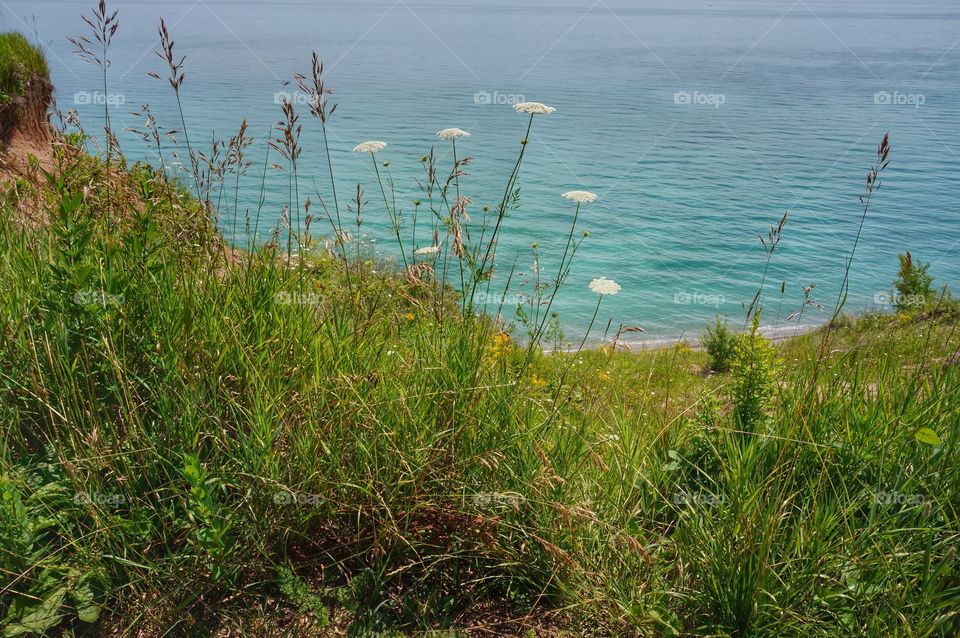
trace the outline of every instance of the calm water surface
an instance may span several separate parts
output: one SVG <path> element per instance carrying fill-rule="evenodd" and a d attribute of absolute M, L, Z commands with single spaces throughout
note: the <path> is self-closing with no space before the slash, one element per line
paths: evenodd
<path fill-rule="evenodd" d="M 457 126 L 473 133 L 457 148 L 475 158 L 461 186 L 475 206 L 497 204 L 526 122 L 509 107 L 518 98 L 546 102 L 558 111 L 536 120 L 521 178 L 521 207 L 510 216 L 498 256 L 500 284 L 510 263 L 529 276 L 531 242 L 538 242 L 546 275 L 556 265 L 573 210 L 559 195 L 574 188 L 594 191 L 601 199 L 582 210 L 582 227 L 591 231 L 556 305 L 569 338 L 582 337 L 597 299 L 586 287 L 592 277 L 611 276 L 624 286 L 621 295 L 604 299 L 599 321 L 643 326 L 651 338 L 698 332 L 719 313 L 739 322 L 760 281 L 765 252 L 757 238 L 789 210 L 783 243 L 768 272 L 766 323 L 779 324 L 802 304 L 802 286 L 816 282 L 815 299 L 832 308 L 859 220 L 859 195 L 882 133 L 890 131 L 894 160 L 868 217 L 852 274 L 850 308 L 861 309 L 883 303 L 897 268 L 897 253 L 908 249 L 932 267 L 938 283 L 960 289 L 960 199 L 957 185 L 960 123 L 960 6 L 954 0 L 900 1 L 557 0 L 504 2 L 451 1 L 257 2 L 123 0 L 110 3 L 121 10 L 109 90 L 115 128 L 141 127 L 145 118 L 128 113 L 149 102 L 162 127 L 180 128 L 175 103 L 167 85 L 146 75 L 164 68 L 155 54 L 159 17 L 168 20 L 179 53 L 187 56 L 184 107 L 193 142 L 208 145 L 211 134 L 228 137 L 248 118 L 259 164 L 279 111 L 277 96 L 293 73 L 308 71 L 311 49 L 324 59 L 339 107 L 331 123 L 334 163 L 342 200 L 362 181 L 370 202 L 364 232 L 385 257 L 393 253 L 369 157 L 350 153 L 356 143 L 370 139 L 385 140 L 400 203 L 408 211 L 419 192 L 420 158 L 435 143 L 441 166 L 450 166 L 450 149 L 432 136 L 438 129 Z M 34 29 L 47 48 L 61 108 L 76 107 L 90 132 L 102 127 L 98 70 L 76 59 L 65 37 L 83 32 L 80 15 L 92 1 L 0 1 L 3 28 Z M 303 110 L 301 192 L 330 198 L 318 126 Z M 274 225 L 287 198 L 286 177 L 268 169 L 265 225 Z M 259 201 L 259 167 L 240 186 L 241 215 Z M 144 144 L 129 132 L 120 139 L 128 157 L 156 160 Z"/>

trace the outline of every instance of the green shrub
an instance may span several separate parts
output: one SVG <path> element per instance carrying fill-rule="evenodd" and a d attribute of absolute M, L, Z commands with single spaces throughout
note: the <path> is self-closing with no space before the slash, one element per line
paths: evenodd
<path fill-rule="evenodd" d="M 737 427 L 745 431 L 754 431 L 766 418 L 782 366 L 779 354 L 773 343 L 759 332 L 760 312 L 754 316 L 750 332 L 738 338 L 731 367 L 734 380 L 733 389 Z"/>
<path fill-rule="evenodd" d="M 326 604 L 320 596 L 312 591 L 307 583 L 295 573 L 291 567 L 280 565 L 277 569 L 277 584 L 282 594 L 302 612 L 311 614 L 318 624 L 322 627 L 327 627 L 331 624 Z"/>
<path fill-rule="evenodd" d="M 898 277 L 893 284 L 896 292 L 895 303 L 897 310 L 901 312 L 907 312 L 921 309 L 933 302 L 936 295 L 932 287 L 933 278 L 928 272 L 930 264 L 924 264 L 914 263 L 911 254 L 908 250 L 905 254 L 898 255 L 900 266 Z"/>
<path fill-rule="evenodd" d="M 719 372 L 729 371 L 735 352 L 738 335 L 724 322 L 717 317 L 715 326 L 708 327 L 705 335 L 701 338 L 701 343 L 710 357 L 710 369 Z"/>
<path fill-rule="evenodd" d="M 21 636 L 42 634 L 69 618 L 91 623 L 98 620 L 108 584 L 105 573 L 94 559 L 70 548 L 70 541 L 78 536 L 85 504 L 90 500 L 90 494 L 71 491 L 63 477 L 57 475 L 48 467 L 17 476 L 0 473 L 0 573 L 17 577 L 5 581 L 3 594 L 0 598 L 0 630 L 3 636 Z"/>

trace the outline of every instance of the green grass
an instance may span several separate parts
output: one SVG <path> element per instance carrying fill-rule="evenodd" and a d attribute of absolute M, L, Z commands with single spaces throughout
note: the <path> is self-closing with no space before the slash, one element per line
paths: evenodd
<path fill-rule="evenodd" d="M 754 331 L 732 337 L 728 372 L 713 373 L 711 357 L 684 344 L 653 352 L 593 351 L 543 353 L 551 296 L 567 277 L 541 282 L 513 330 L 535 336 L 529 348 L 468 303 L 488 277 L 486 256 L 520 199 L 516 186 L 526 142 L 500 204 L 477 214 L 469 236 L 457 216 L 463 164 L 429 172 L 419 229 L 442 250 L 418 254 L 400 238 L 406 268 L 377 261 L 344 231 L 337 208 L 326 212 L 340 242 L 314 234 L 297 196 L 295 135 L 280 139 L 291 181 L 282 201 L 294 212 L 266 244 L 230 252 L 210 220 L 240 215 L 227 202 L 245 164 L 236 141 L 220 166 L 212 153 L 190 181 L 203 202 L 150 166 L 125 167 L 121 156 L 92 157 L 82 132 L 63 139 L 45 179 L 5 184 L 0 203 L 0 622 L 6 635 L 338 635 L 392 635 L 483 626 L 502 633 L 669 636 L 955 636 L 960 630 L 960 360 L 956 302 L 907 315 L 859 317 L 775 346 Z M 412 220 L 383 188 L 383 206 L 342 207 L 343 219 L 381 214 L 406 233 Z M 20 225 L 18 208 L 39 201 L 47 224 Z M 576 220 L 567 235 L 570 260 L 578 247 Z M 388 167 L 373 156 L 378 186 Z"/>
<path fill-rule="evenodd" d="M 49 71 L 46 59 L 42 52 L 28 41 L 22 34 L 14 32 L 0 33 L 0 105 L 22 95 L 25 82 L 33 75 L 49 78 Z"/>
<path fill-rule="evenodd" d="M 349 290 L 341 261 L 322 256 L 288 269 L 281 249 L 271 247 L 232 262 L 210 244 L 202 212 L 179 190 L 138 166 L 125 181 L 137 200 L 155 203 L 112 219 L 104 215 L 105 189 L 75 198 L 101 165 L 79 156 L 47 194 L 52 225 L 27 232 L 12 223 L 9 197 L 0 217 L 0 280 L 3 531 L 0 537 L 4 615 L 21 622 L 45 608 L 54 624 L 180 628 L 194 636 L 226 626 L 257 626 L 250 609 L 271 619 L 283 614 L 260 607 L 271 596 L 318 632 L 330 622 L 373 630 L 446 628 L 491 600 L 508 616 L 566 610 L 556 620 L 572 632 L 725 635 L 949 635 L 957 629 L 960 376 L 955 318 L 868 317 L 831 334 L 829 352 L 817 369 L 823 334 L 806 335 L 781 346 L 782 372 L 765 422 L 748 433 L 736 419 L 736 374 L 710 374 L 707 355 L 684 346 L 646 353 L 587 351 L 574 355 L 527 354 L 484 321 L 465 320 L 455 312 L 437 312 L 436 288 L 355 268 Z M 933 447 L 914 436 L 923 427 L 943 442 Z"/>

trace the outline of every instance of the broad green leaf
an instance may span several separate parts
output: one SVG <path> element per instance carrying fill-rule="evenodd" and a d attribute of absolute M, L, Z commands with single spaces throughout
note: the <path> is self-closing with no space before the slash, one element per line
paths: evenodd
<path fill-rule="evenodd" d="M 67 592 L 67 587 L 63 586 L 52 591 L 40 602 L 23 608 L 24 613 L 18 622 L 14 622 L 4 627 L 5 635 L 9 637 L 27 635 L 33 633 L 42 633 L 58 624 L 63 616 L 61 611 Z"/>
<path fill-rule="evenodd" d="M 78 268 L 76 272 L 76 282 L 79 287 L 85 285 L 95 271 L 95 266 L 88 264 Z"/>
<path fill-rule="evenodd" d="M 82 622 L 92 623 L 98 620 L 100 613 L 100 607 L 96 601 L 96 593 L 93 586 L 96 579 L 96 575 L 92 573 L 83 577 L 77 585 L 70 593 L 79 618 Z"/>
<path fill-rule="evenodd" d="M 942 442 L 938 435 L 931 428 L 921 428 L 915 432 L 915 437 L 917 441 L 933 446 L 938 446 L 942 444 Z"/>

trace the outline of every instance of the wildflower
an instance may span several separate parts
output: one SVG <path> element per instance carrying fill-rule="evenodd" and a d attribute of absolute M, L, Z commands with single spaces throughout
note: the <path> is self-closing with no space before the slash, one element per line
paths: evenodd
<path fill-rule="evenodd" d="M 386 143 L 379 141 L 368 141 L 357 145 L 353 150 L 353 152 L 362 153 L 376 153 L 384 149 L 387 145 Z"/>
<path fill-rule="evenodd" d="M 442 140 L 448 140 L 466 137 L 470 137 L 470 133 L 459 128 L 447 128 L 436 133 L 436 136 Z"/>
<path fill-rule="evenodd" d="M 598 376 L 601 381 L 606 381 L 610 379 L 610 375 L 609 373 L 605 371 L 601 371 L 598 375 Z"/>
<path fill-rule="evenodd" d="M 600 295 L 613 295 L 618 294 L 621 290 L 621 286 L 613 280 L 603 277 L 591 280 L 589 287 L 592 291 Z"/>
<path fill-rule="evenodd" d="M 437 255 L 440 251 L 440 246 L 428 246 L 416 250 L 414 254 L 418 256 L 431 255 Z"/>
<path fill-rule="evenodd" d="M 547 386 L 547 382 L 537 375 L 533 374 L 530 379 L 530 383 L 533 388 L 538 389 L 543 388 Z"/>
<path fill-rule="evenodd" d="M 555 108 L 546 105 L 538 102 L 523 102 L 514 105 L 514 108 L 517 112 L 531 114 L 547 114 L 555 112 Z"/>
<path fill-rule="evenodd" d="M 404 314 L 404 318 L 409 321 L 412 321 L 415 317 L 414 313 L 409 312 Z"/>
<path fill-rule="evenodd" d="M 563 194 L 562 197 L 568 200 L 581 204 L 586 204 L 593 203 L 599 197 L 595 194 L 588 191 L 575 190 L 573 191 L 569 191 Z"/>
<path fill-rule="evenodd" d="M 493 358 L 499 358 L 509 354 L 511 347 L 511 339 L 508 333 L 500 333 L 492 337 L 487 347 L 490 354 Z"/>

